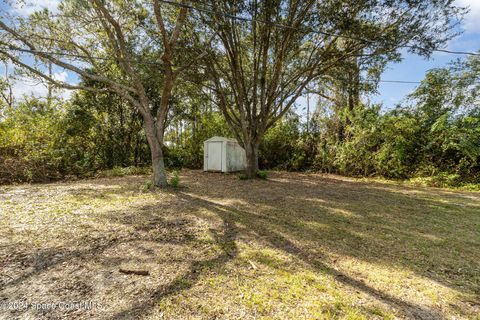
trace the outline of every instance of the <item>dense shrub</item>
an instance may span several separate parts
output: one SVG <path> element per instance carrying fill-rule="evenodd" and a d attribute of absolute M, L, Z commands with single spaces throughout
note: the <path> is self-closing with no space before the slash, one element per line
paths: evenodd
<path fill-rule="evenodd" d="M 6 109 L 5 117 L 0 124 L 0 183 L 28 181 L 32 182 L 39 181 L 46 181 L 60 177 L 64 174 L 61 155 L 55 147 L 55 143 L 63 133 L 63 129 L 56 120 L 62 116 L 62 112 L 53 107 L 49 107 L 44 103 L 36 99 L 33 99 L 20 104 L 17 108 Z"/>
<path fill-rule="evenodd" d="M 305 132 L 305 127 L 301 124 L 299 116 L 291 113 L 286 118 L 279 122 L 266 133 L 259 150 L 259 164 L 260 168 L 269 169 L 299 171 L 311 168 L 316 152 L 316 142 L 317 137 L 311 134 Z"/>
<path fill-rule="evenodd" d="M 347 138 L 342 141 L 333 133 L 328 131 L 320 135 L 318 151 L 316 157 L 315 168 L 322 171 L 339 173 L 344 175 L 357 176 L 381 176 L 389 178 L 402 179 L 415 177 L 438 176 L 438 181 L 444 181 L 449 185 L 468 183 L 478 183 L 480 179 L 479 171 L 480 147 L 480 116 L 474 112 L 458 115 L 444 113 L 433 123 L 429 117 L 427 122 L 415 110 L 399 108 L 381 115 L 378 107 L 357 107 L 349 117 L 349 122 L 346 126 Z M 449 177 L 448 182 L 441 177 Z"/>
<path fill-rule="evenodd" d="M 257 178 L 264 180 L 266 180 L 268 177 L 268 172 L 263 170 L 259 170 L 261 171 L 258 171 L 256 175 L 257 175 Z"/>
<path fill-rule="evenodd" d="M 297 171 L 310 170 L 353 176 L 378 176 L 396 179 L 410 179 L 430 184 L 451 186 L 480 183 L 480 86 L 478 82 L 480 59 L 473 58 L 454 64 L 453 68 L 432 70 L 404 104 L 386 112 L 378 105 L 343 105 L 339 103 L 318 107 L 307 128 L 299 116 L 292 112 L 267 131 L 259 147 L 259 168 Z M 95 94 L 79 91 L 68 102 L 58 101 L 52 104 L 33 98 L 26 98 L 12 108 L 0 107 L 0 183 L 49 181 L 61 178 L 145 174 L 150 172 L 150 155 L 141 122 L 128 104 L 112 94 Z M 200 96 L 189 91 L 182 94 L 194 97 L 188 100 L 177 97 L 171 101 L 176 105 L 170 115 L 164 151 L 166 166 L 171 169 L 190 168 L 201 168 L 203 163 L 203 142 L 214 135 L 233 137 L 222 115 Z M 261 170 L 260 177 L 265 176 Z"/>

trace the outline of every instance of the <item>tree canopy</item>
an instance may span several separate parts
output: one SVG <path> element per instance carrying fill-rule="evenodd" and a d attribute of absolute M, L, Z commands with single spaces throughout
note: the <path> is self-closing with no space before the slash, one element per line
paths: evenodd
<path fill-rule="evenodd" d="M 210 52 L 207 70 L 213 82 L 218 104 L 232 130 L 247 152 L 247 175 L 252 178 L 258 169 L 258 148 L 267 130 L 286 114 L 301 95 L 305 93 L 308 85 L 317 81 L 322 88 L 325 82 L 337 82 L 345 78 L 351 83 L 360 81 L 360 65 L 366 66 L 367 71 L 381 70 L 388 61 L 401 59 L 401 48 L 427 57 L 433 50 L 444 44 L 455 35 L 455 18 L 463 11 L 453 5 L 453 1 L 320 1 L 306 0 L 302 1 L 215 1 L 206 2 L 210 10 L 201 11 L 205 23 L 216 37 L 209 42 Z M 356 78 L 348 78 L 352 70 L 357 72 Z M 350 105 L 358 104 L 358 97 Z"/>
<path fill-rule="evenodd" d="M 247 175 L 254 178 L 259 166 L 259 154 L 268 132 L 292 117 L 290 112 L 300 97 L 308 92 L 318 94 L 324 102 L 334 106 L 336 133 L 342 143 L 356 134 L 351 131 L 356 114 L 362 107 L 361 94 L 376 89 L 376 82 L 387 64 L 402 59 L 402 54 L 407 51 L 427 57 L 455 36 L 465 9 L 455 6 L 454 0 L 380 1 L 364 0 L 354 1 L 279 0 L 259 1 L 206 1 L 199 3 L 189 1 L 139 0 L 131 1 L 63 0 L 56 11 L 40 10 L 27 17 L 10 15 L 7 11 L 0 16 L 0 58 L 14 64 L 22 75 L 36 78 L 53 86 L 77 91 L 67 113 L 85 121 L 107 115 L 114 135 L 129 146 L 120 160 L 108 163 L 114 165 L 139 161 L 142 148 L 130 146 L 133 140 L 140 144 L 148 143 L 153 172 L 153 181 L 156 186 L 167 186 L 164 156 L 166 135 L 178 145 L 184 144 L 181 138 L 186 132 L 191 132 L 197 144 L 213 129 L 234 135 L 246 150 L 248 162 Z M 478 89 L 473 78 L 450 79 L 447 74 L 454 71 L 438 70 L 438 77 L 431 73 L 433 87 L 426 80 L 417 91 L 415 98 L 422 105 L 443 105 L 474 104 Z M 52 67 L 68 72 L 69 80 L 61 81 L 51 75 Z M 9 98 L 8 84 L 4 81 L 0 88 L 7 105 L 14 104 Z M 443 91 L 455 87 L 469 88 L 468 94 L 461 88 L 454 94 L 456 98 L 447 98 Z M 196 148 L 193 156 L 182 156 L 198 163 L 200 149 Z M 474 68 L 474 59 L 457 66 L 460 74 L 470 62 Z M 168 126 L 174 131 L 166 133 Z"/>

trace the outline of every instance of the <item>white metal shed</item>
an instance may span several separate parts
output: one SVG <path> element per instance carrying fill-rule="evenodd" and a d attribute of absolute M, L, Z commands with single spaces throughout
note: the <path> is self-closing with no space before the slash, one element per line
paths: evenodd
<path fill-rule="evenodd" d="M 244 170 L 246 166 L 246 157 L 245 150 L 240 146 L 236 140 L 223 137 L 218 137 L 216 136 L 209 139 L 204 142 L 204 171 L 231 172 Z"/>

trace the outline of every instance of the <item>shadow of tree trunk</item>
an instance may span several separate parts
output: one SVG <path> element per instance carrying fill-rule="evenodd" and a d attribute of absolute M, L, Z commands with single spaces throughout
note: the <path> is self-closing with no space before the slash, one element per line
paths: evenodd
<path fill-rule="evenodd" d="M 435 320 L 445 319 L 442 315 L 437 312 L 409 302 L 404 301 L 391 295 L 371 287 L 363 282 L 331 267 L 314 257 L 316 254 L 300 247 L 296 246 L 293 242 L 276 232 L 271 220 L 261 219 L 264 221 L 259 221 L 257 214 L 212 202 L 191 194 L 182 193 L 178 195 L 186 200 L 197 203 L 211 211 L 215 212 L 220 216 L 236 223 L 242 224 L 248 229 L 254 232 L 266 240 L 271 246 L 294 256 L 311 266 L 314 270 L 324 272 L 333 275 L 338 282 L 365 293 L 377 300 L 386 304 L 408 319 Z"/>
<path fill-rule="evenodd" d="M 211 230 L 214 236 L 215 242 L 221 249 L 221 254 L 211 259 L 205 260 L 197 260 L 192 262 L 187 272 L 177 277 L 171 282 L 156 289 L 149 294 L 150 299 L 146 301 L 139 300 L 125 310 L 120 312 L 109 318 L 116 319 L 136 319 L 149 313 L 162 299 L 193 287 L 201 275 L 201 271 L 207 268 L 212 268 L 217 267 L 237 257 L 238 251 L 235 241 L 237 234 L 235 223 L 231 216 L 224 213 L 222 210 L 211 210 L 218 215 L 223 220 L 223 230 L 220 232 L 215 230 Z M 204 208 L 210 210 L 213 209 L 207 202 Z"/>

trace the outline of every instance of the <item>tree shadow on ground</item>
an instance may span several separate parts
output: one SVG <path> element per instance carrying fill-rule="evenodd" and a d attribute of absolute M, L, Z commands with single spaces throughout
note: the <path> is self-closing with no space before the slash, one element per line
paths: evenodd
<path fill-rule="evenodd" d="M 363 261 L 408 270 L 458 291 L 473 296 L 480 294 L 478 275 L 480 257 L 477 249 L 480 245 L 479 227 L 480 223 L 480 196 L 473 194 L 465 194 L 446 191 L 393 186 L 377 183 L 364 183 L 326 178 L 313 175 L 303 175 L 282 173 L 273 175 L 271 181 L 240 181 L 230 176 L 217 177 L 194 186 L 178 195 L 183 199 L 229 215 L 240 226 L 244 226 L 239 234 L 251 231 L 249 237 L 266 239 L 270 246 L 294 255 L 317 270 L 323 270 L 335 276 L 338 281 L 364 292 L 390 305 L 408 317 L 424 319 L 438 319 L 442 316 L 436 311 L 406 302 L 368 286 L 363 282 L 336 270 L 330 261 L 322 256 L 322 252 L 351 257 Z M 185 178 L 189 184 L 189 172 Z M 472 304 L 480 304 L 472 299 Z"/>
<path fill-rule="evenodd" d="M 290 190 L 283 197 L 290 202 L 292 208 L 302 208 L 298 216 L 302 221 L 301 225 L 296 224 L 296 237 L 319 242 L 330 252 L 356 257 L 361 260 L 393 266 L 400 266 L 456 290 L 471 294 L 480 294 L 480 285 L 478 277 L 480 255 L 477 249 L 480 245 L 480 196 L 472 194 L 471 198 L 465 199 L 463 194 L 434 190 L 421 190 L 410 188 L 341 181 L 332 186 L 329 180 L 306 176 L 298 181 L 275 182 Z M 294 223 L 287 215 L 277 215 L 277 226 L 281 228 L 282 223 Z M 330 230 L 323 230 L 308 225 L 327 225 Z M 326 238 L 321 236 L 326 234 L 330 235 Z M 268 206 L 268 201 L 263 203 Z"/>
<path fill-rule="evenodd" d="M 99 235 L 95 229 L 88 230 L 84 237 L 72 239 L 61 248 L 26 249 L 25 255 L 30 254 L 30 258 L 23 260 L 30 269 L 3 283 L 0 298 L 5 289 L 18 287 L 34 278 L 44 277 L 43 282 L 51 286 L 50 272 L 74 264 L 86 270 L 81 275 L 92 278 L 98 270 L 90 269 L 88 264 L 94 262 L 103 268 L 118 272 L 118 267 L 129 259 L 123 250 L 132 247 L 152 261 L 157 247 L 178 245 L 189 247 L 187 254 L 196 250 L 195 245 L 200 241 L 190 223 L 192 218 L 215 219 L 210 231 L 214 241 L 209 245 L 220 248 L 215 254 L 206 257 L 176 258 L 173 251 L 168 263 L 186 266 L 168 280 L 155 278 L 155 283 L 139 295 L 124 295 L 125 305 L 119 310 L 95 314 L 95 318 L 138 318 L 152 312 L 165 297 L 178 294 L 194 286 L 206 268 L 217 268 L 236 258 L 238 251 L 236 242 L 239 238 L 260 239 L 271 247 L 289 254 L 308 265 L 312 270 L 332 275 L 339 283 L 364 293 L 390 306 L 406 318 L 427 319 L 442 319 L 442 315 L 421 305 L 406 301 L 368 285 L 360 279 L 335 268 L 324 253 L 334 253 L 363 261 L 401 267 L 460 291 L 478 294 L 478 283 L 463 280 L 475 279 L 478 262 L 478 236 L 480 196 L 465 200 L 463 195 L 438 191 L 437 197 L 431 197 L 428 193 L 418 189 L 352 182 L 309 175 L 273 174 L 270 181 L 240 181 L 231 176 L 209 175 L 187 172 L 181 176 L 187 188 L 177 191 L 162 192 L 169 196 L 168 200 L 161 199 L 153 206 L 144 205 L 134 212 L 130 210 L 102 213 L 103 222 L 132 229 L 128 233 Z M 74 189 L 87 198 L 105 196 L 83 186 L 83 182 Z M 137 189 L 141 177 L 122 183 L 131 187 L 119 191 L 123 196 Z M 92 292 L 85 290 L 81 299 L 94 298 Z M 456 272 L 461 264 L 469 264 L 468 271 Z M 99 181 L 97 185 L 109 188 L 112 181 Z M 213 217 L 204 217 L 203 211 L 209 212 Z M 53 292 L 61 296 L 59 289 L 54 287 Z M 463 281 L 463 286 L 456 285 L 455 281 Z M 138 245 L 139 240 L 151 245 Z M 73 244 L 82 242 L 83 248 Z"/>
<path fill-rule="evenodd" d="M 113 232 L 100 234 L 93 228 L 84 231 L 81 238 L 72 234 L 71 239 L 65 240 L 60 247 L 18 248 L 8 260 L 2 257 L 2 265 L 11 270 L 16 269 L 16 273 L 3 282 L 0 291 L 0 299 L 23 300 L 26 294 L 38 301 L 47 302 L 72 301 L 95 301 L 100 298 L 93 288 L 98 287 L 98 283 L 105 283 L 108 290 L 119 291 L 119 305 L 109 310 L 95 310 L 70 316 L 89 318 L 88 312 L 94 312 L 91 316 L 98 319 L 130 319 L 148 315 L 162 298 L 180 292 L 193 286 L 203 271 L 217 268 L 237 256 L 235 221 L 224 215 L 216 216 L 216 224 L 208 230 L 213 240 L 208 245 L 217 249 L 214 253 L 207 255 L 194 255 L 195 247 L 200 241 L 191 230 L 192 221 L 188 218 L 203 208 L 191 206 L 183 219 L 178 219 L 175 215 L 166 213 L 168 208 L 183 201 L 173 195 L 171 200 L 162 202 L 155 206 L 144 206 L 133 212 L 129 210 L 122 212 L 116 211 L 102 213 L 103 222 L 112 225 L 123 225 L 120 229 L 129 231 L 117 235 Z M 158 264 L 158 251 L 163 251 L 166 263 L 179 268 L 165 276 L 160 269 L 156 274 L 150 274 L 149 280 L 119 274 L 119 269 L 123 264 L 132 265 L 150 266 Z M 28 315 L 22 312 L 30 312 L 29 316 L 53 318 L 62 316 L 59 310 L 34 311 L 30 310 L 11 311 L 12 318 Z M 146 283 L 144 290 L 133 296 L 122 290 L 138 288 L 135 282 Z M 175 251 L 167 252 L 173 248 L 186 249 L 183 255 L 177 255 Z M 39 290 L 33 287 L 38 284 L 43 287 Z M 103 305 L 108 307 L 108 301 L 102 301 Z M 91 193 L 85 190 L 86 195 Z"/>
<path fill-rule="evenodd" d="M 442 319 L 442 317 L 438 312 L 407 302 L 381 291 L 375 289 L 356 279 L 329 266 L 321 261 L 321 259 L 314 258 L 315 253 L 299 247 L 276 231 L 270 224 L 259 223 L 257 214 L 243 210 L 238 210 L 229 206 L 225 206 L 184 193 L 179 195 L 183 199 L 200 204 L 201 206 L 218 213 L 224 216 L 228 215 L 230 220 L 236 221 L 240 225 L 266 240 L 274 248 L 281 250 L 298 258 L 309 265 L 317 271 L 324 272 L 333 275 L 338 282 L 363 292 L 397 310 L 405 317 L 417 319 Z"/>
<path fill-rule="evenodd" d="M 173 281 L 161 285 L 155 288 L 148 293 L 147 299 L 137 299 L 130 305 L 122 311 L 117 313 L 110 318 L 115 319 L 134 319 L 147 315 L 159 304 L 161 300 L 171 295 L 177 294 L 194 286 L 203 272 L 208 269 L 215 269 L 234 259 L 238 255 L 238 250 L 235 242 L 237 233 L 235 222 L 229 215 L 217 211 L 218 215 L 222 222 L 221 230 L 210 229 L 214 239 L 213 245 L 217 245 L 220 249 L 220 253 L 209 259 L 197 259 L 189 262 L 189 266 L 187 271 L 176 277 Z M 208 207 L 204 207 L 192 206 L 194 210 L 208 209 Z M 170 261 L 175 260 L 175 252 L 172 252 Z"/>

